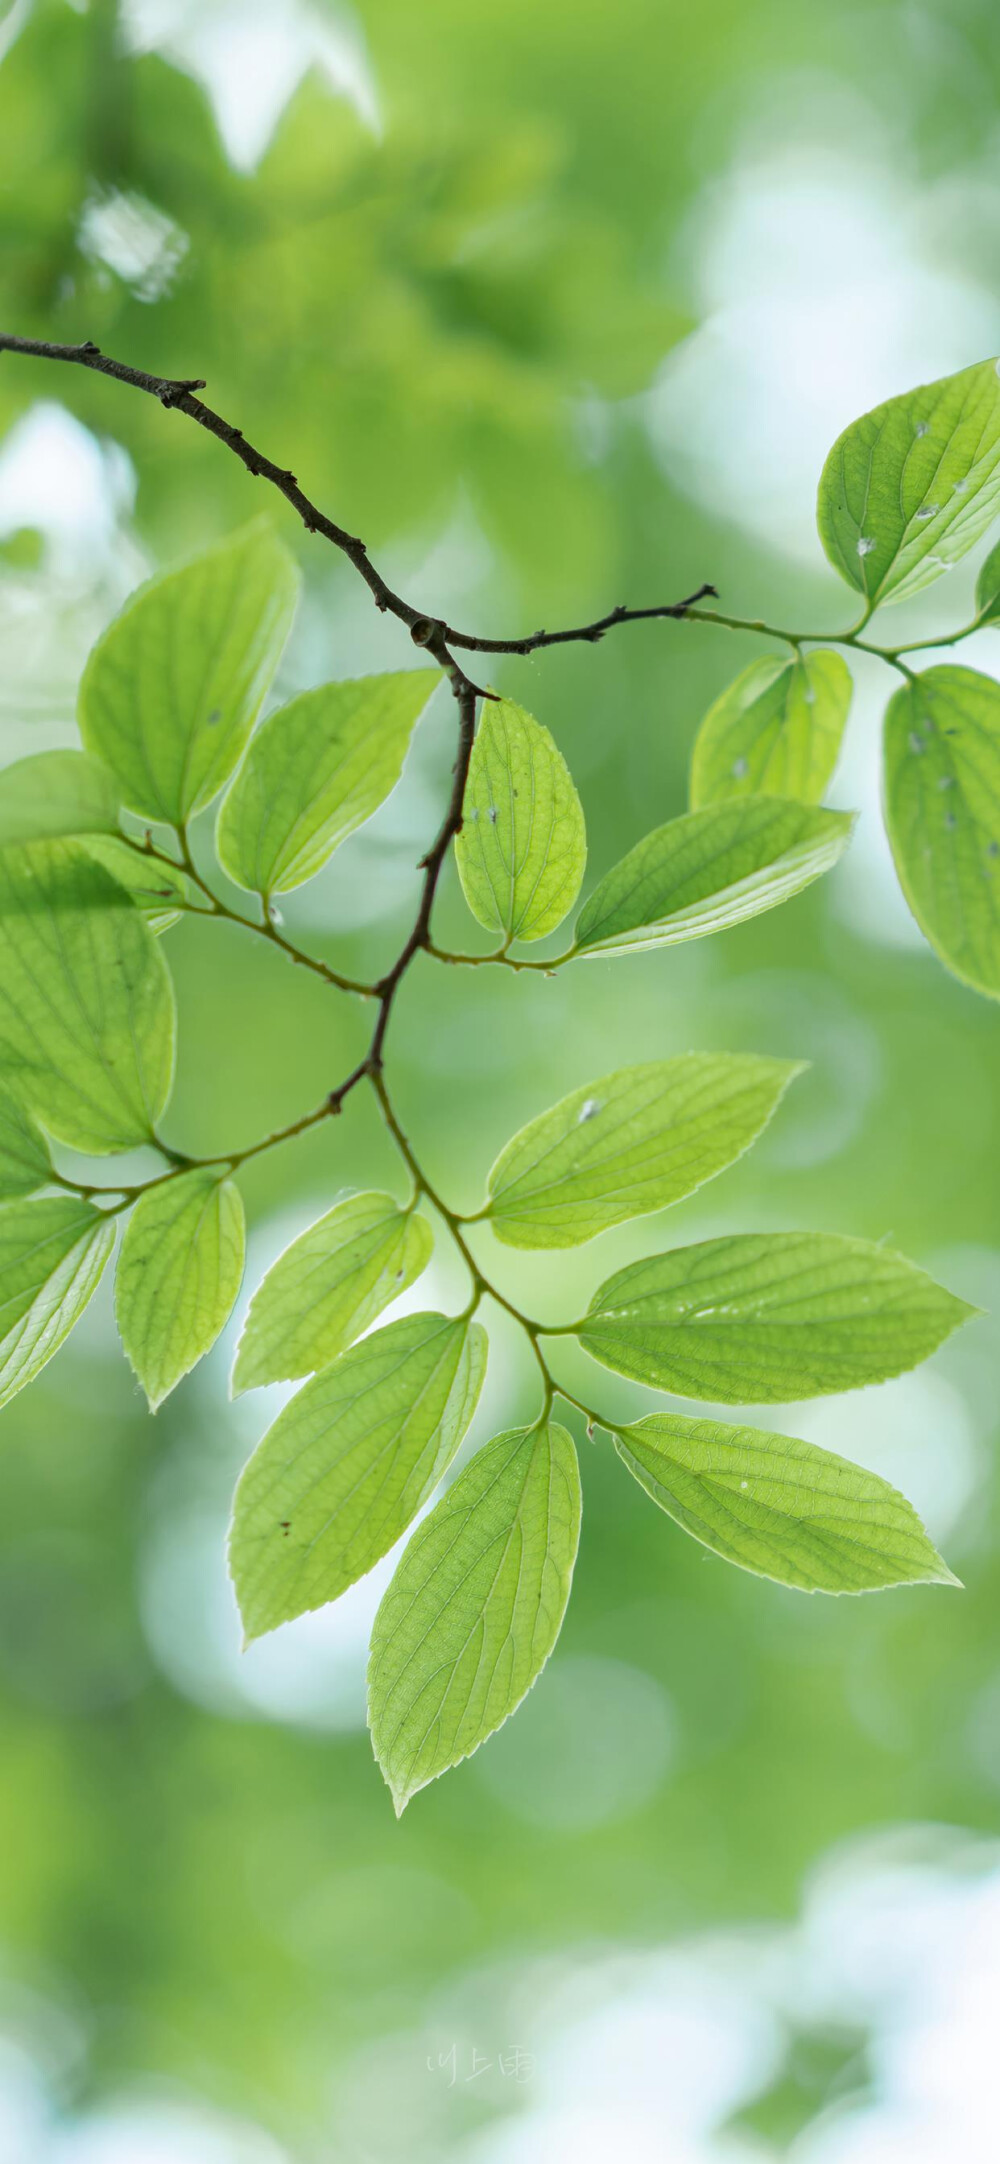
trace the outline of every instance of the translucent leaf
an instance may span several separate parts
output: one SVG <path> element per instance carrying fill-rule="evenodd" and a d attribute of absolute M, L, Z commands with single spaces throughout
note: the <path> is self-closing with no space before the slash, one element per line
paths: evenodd
<path fill-rule="evenodd" d="M 4 1404 L 33 1379 L 65 1339 L 90 1300 L 114 1244 L 114 1223 L 81 1200 L 60 1197 L 13 1202 L 0 1209 L 0 1405 Z"/>
<path fill-rule="evenodd" d="M 834 865 L 848 843 L 853 816 L 757 795 L 693 811 L 651 832 L 601 881 L 582 911 L 576 925 L 575 951 L 584 954 L 610 954 L 682 942 L 726 928 L 785 901 Z"/>
<path fill-rule="evenodd" d="M 884 738 L 884 796 L 887 829 L 900 882 L 918 924 L 950 970 L 978 991 L 1000 998 L 1000 686 L 991 678 L 964 667 L 944 664 L 903 685 L 886 710 Z"/>
<path fill-rule="evenodd" d="M 14 1096 L 0 1086 L 0 1200 L 4 1201 L 32 1194 L 50 1182 L 51 1164 L 46 1144 L 33 1119 Z"/>
<path fill-rule="evenodd" d="M 298 574 L 293 560 L 267 523 L 259 520 L 178 570 L 152 580 L 132 597 L 92 650 L 81 684 L 79 718 L 84 744 L 114 772 L 128 808 L 145 818 L 180 825 L 214 798 L 237 764 L 278 663 L 290 627 L 298 591 Z"/>
<path fill-rule="evenodd" d="M 996 543 L 988 554 L 979 571 L 976 586 L 976 605 L 977 615 L 985 625 L 1000 622 L 1000 543 Z"/>
<path fill-rule="evenodd" d="M 103 835 L 81 836 L 81 846 L 92 859 L 102 865 L 126 892 L 145 918 L 151 930 L 159 934 L 178 921 L 183 909 L 191 899 L 191 888 L 182 870 L 146 856 L 132 848 L 121 836 Z"/>
<path fill-rule="evenodd" d="M 805 1591 L 856 1593 L 914 1582 L 958 1583 L 933 1547 L 911 1504 L 881 1477 L 797 1438 L 672 1414 L 654 1414 L 619 1431 L 614 1440 L 623 1461 L 652 1499 L 689 1533 L 729 1561 L 758 1574 Z"/>
<path fill-rule="evenodd" d="M 882 1381 L 918 1365 L 973 1311 L 903 1257 L 869 1241 L 832 1234 L 791 1233 L 742 1235 L 716 1239 L 642 1260 L 619 1271 L 600 1287 L 577 1334 L 586 1351 L 616 1372 L 684 1396 L 733 1404 L 790 1401 Z"/>
<path fill-rule="evenodd" d="M 412 1794 L 474 1751 L 515 1709 L 536 1679 L 556 1642 L 569 1594 L 579 1535 L 581 1489 L 574 1445 L 565 1428 L 551 1422 L 502 1433 L 474 1456 L 409 1542 L 375 1619 L 369 1668 L 369 1720 L 376 1755 L 400 1816 Z"/>
<path fill-rule="evenodd" d="M 479 922 L 509 940 L 535 941 L 554 930 L 572 907 L 580 890 L 586 859 L 584 814 L 566 764 L 547 730 L 519 706 L 504 700 L 485 703 L 474 747 L 464 802 L 463 824 L 455 845 L 459 872 L 467 903 Z"/>
<path fill-rule="evenodd" d="M 319 871 L 339 844 L 377 809 L 398 781 L 415 723 L 440 679 L 440 672 L 425 669 L 326 685 L 305 693 L 268 717 L 253 739 L 219 813 L 216 844 L 221 865 L 238 885 L 266 896 L 294 888 Z"/>
<path fill-rule="evenodd" d="M 342 1201 L 290 1245 L 274 1264 L 253 1296 L 237 1351 L 233 1375 L 233 1394 L 268 1383 L 299 1378 L 327 1365 L 367 1328 L 424 1270 L 432 1252 L 433 1237 L 427 1220 L 413 1212 L 402 1212 L 389 1194 L 364 1192 Z"/>
<path fill-rule="evenodd" d="M 872 602 L 903 598 L 932 582 L 973 547 L 1000 510 L 1000 388 L 995 361 L 987 360 L 883 403 L 851 425 L 834 444 L 821 475 L 817 512 L 820 536 L 830 561 L 852 587 Z"/>
<path fill-rule="evenodd" d="M 230 1541 L 230 1567 L 248 1642 L 293 1617 L 334 1600 L 388 1552 L 426 1500 L 455 1454 L 475 1409 L 486 1367 L 487 1339 L 481 1326 L 466 1319 L 426 1313 L 406 1317 L 370 1335 L 305 1385 L 286 1406 L 251 1457 L 237 1485 Z"/>
<path fill-rule="evenodd" d="M 693 808 L 753 793 L 819 804 L 835 768 L 851 700 L 852 680 L 844 659 L 833 651 L 816 650 L 786 662 L 772 656 L 751 664 L 717 699 L 700 725 L 693 749 L 690 800 Z"/>
<path fill-rule="evenodd" d="M 4 768 L 0 777 L 0 844 L 85 834 L 116 834 L 119 829 L 119 794 L 112 777 L 100 761 L 78 750 L 54 750 L 33 754 Z"/>
<path fill-rule="evenodd" d="M 516 1247 L 568 1247 L 591 1238 L 608 1226 L 665 1206 L 692 1192 L 742 1154 L 762 1131 L 800 1065 L 750 1055 L 690 1054 L 622 1069 L 576 1091 L 520 1131 L 500 1154 L 489 1175 L 489 1220 L 501 1241 Z"/>
<path fill-rule="evenodd" d="M 116 1272 L 115 1310 L 124 1349 L 153 1411 L 212 1345 L 227 1321 L 237 1296 L 243 1271 L 245 1241 L 243 1207 L 237 1187 L 213 1170 L 201 1168 L 153 1186 L 138 1200 L 128 1222 Z"/>
<path fill-rule="evenodd" d="M 174 1007 L 170 977 L 150 930 L 116 881 L 77 842 L 54 840 L 10 846 L 0 851 L 0 1067 L 8 1070 L 17 1094 L 60 1141 L 89 1154 L 106 1154 L 149 1141 L 168 1097 L 173 1065 Z"/>

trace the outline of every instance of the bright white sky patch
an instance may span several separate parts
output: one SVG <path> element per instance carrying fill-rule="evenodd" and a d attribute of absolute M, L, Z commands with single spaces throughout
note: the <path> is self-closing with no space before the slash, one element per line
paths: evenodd
<path fill-rule="evenodd" d="M 242 171 L 252 170 L 264 154 L 281 114 L 307 72 L 314 66 L 324 75 L 332 91 L 344 97 L 373 132 L 379 129 L 378 96 L 361 31 L 351 15 L 315 10 L 304 0 L 213 0 L 209 7 L 201 0 L 127 0 L 122 11 L 126 36 L 133 51 L 157 50 L 200 82 L 208 94 L 222 141 L 231 163 Z"/>

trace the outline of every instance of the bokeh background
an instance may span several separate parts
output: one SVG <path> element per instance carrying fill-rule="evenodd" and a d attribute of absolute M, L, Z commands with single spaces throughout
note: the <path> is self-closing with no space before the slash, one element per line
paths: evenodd
<path fill-rule="evenodd" d="M 543 1682 L 501 1735 L 394 1821 L 363 1727 L 364 1645 L 389 1563 L 339 1604 L 241 1653 L 222 1549 L 232 1479 L 281 1397 L 227 1402 L 230 1337 L 152 1421 L 115 1345 L 108 1294 L 37 1384 L 0 1415 L 0 2160 L 10 2164 L 586 2164 L 618 2154 L 637 2164 L 995 2164 L 995 2036 L 1000 2013 L 1000 1549 L 996 1475 L 1000 1284 L 997 1013 L 941 972 L 897 897 L 878 819 L 878 713 L 891 687 L 874 663 L 863 672 L 834 801 L 862 812 L 849 861 L 795 904 L 710 942 L 543 977 L 415 968 L 392 1030 L 399 1103 L 437 1181 L 471 1207 L 496 1149 L 525 1118 L 608 1066 L 694 1047 L 748 1048 L 812 1061 L 764 1143 L 704 1195 L 559 1262 L 490 1253 L 497 1277 L 555 1315 L 629 1254 L 725 1229 L 818 1226 L 889 1238 L 990 1313 L 913 1378 L 787 1411 L 787 1427 L 866 1462 L 907 1489 L 967 1586 L 836 1602 L 785 1593 L 714 1560 L 656 1512 L 600 1443 L 584 1447 L 585 1529 L 568 1624 Z M 421 603 L 485 630 L 523 630 L 717 583 L 730 609 L 815 629 L 852 620 L 814 535 L 814 483 L 833 435 L 872 401 L 1000 348 L 1000 35 L 993 0 L 703 0 L 353 0 L 7 0 L 0 7 L 0 321 L 20 333 L 97 342 L 157 372 L 208 377 L 210 399 L 289 466 Z M 72 742 L 75 680 L 91 639 L 139 577 L 265 507 L 257 485 L 178 415 L 84 374 L 0 359 L 0 757 Z M 556 732 L 584 795 L 595 872 L 682 805 L 697 719 L 760 642 L 658 623 L 496 672 Z M 197 1153 L 248 1142 L 312 1104 L 351 1061 L 363 1018 L 229 928 L 182 925 L 167 935 L 182 1020 L 172 1138 Z M 365 974 L 396 949 L 451 758 L 452 719 L 439 695 L 389 805 L 288 908 L 297 935 Z M 247 1169 L 252 1278 L 342 1187 L 397 1179 L 383 1136 L 359 1098 L 345 1121 Z M 300 556 L 308 585 L 278 691 L 411 660 L 406 638 L 276 499 L 266 507 Z M 479 1439 L 533 1409 L 522 1348 L 499 1318 Z M 965 620 L 973 573 L 955 572 L 908 614 L 918 637 Z M 459 1298 L 462 1277 L 444 1253 L 409 1304 Z M 601 1376 L 601 1403 L 634 1414 L 649 1394 Z M 450 873 L 441 928 L 474 940 Z M 1000 636 L 985 632 L 964 658 L 1000 676 Z"/>

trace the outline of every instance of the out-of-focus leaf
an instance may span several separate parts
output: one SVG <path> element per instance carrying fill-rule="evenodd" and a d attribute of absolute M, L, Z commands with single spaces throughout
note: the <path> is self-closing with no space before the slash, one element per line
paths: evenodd
<path fill-rule="evenodd" d="M 0 846 L 13 842 L 88 834 L 117 834 L 119 827 L 119 793 L 112 777 L 100 761 L 79 750 L 53 750 L 30 755 L 0 771 Z"/>
<path fill-rule="evenodd" d="M 409 1542 L 375 1619 L 369 1669 L 369 1720 L 376 1754 L 399 1816 L 414 1793 L 474 1751 L 514 1710 L 536 1679 L 556 1642 L 568 1598 L 579 1537 L 580 1485 L 574 1444 L 566 1430 L 552 1421 L 503 1433 L 476 1454 Z"/>

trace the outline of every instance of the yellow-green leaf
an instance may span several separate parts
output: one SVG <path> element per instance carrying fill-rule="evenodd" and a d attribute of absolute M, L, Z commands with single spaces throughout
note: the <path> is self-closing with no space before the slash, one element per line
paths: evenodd
<path fill-rule="evenodd" d="M 152 1186 L 137 1202 L 127 1226 L 116 1273 L 115 1294 L 116 1317 L 124 1349 L 153 1410 L 210 1348 L 226 1323 L 239 1291 L 244 1261 L 244 1216 L 239 1190 L 215 1170 L 201 1168 Z"/>
<path fill-rule="evenodd" d="M 935 580 L 973 546 L 1000 511 L 1000 365 L 991 359 L 882 403 L 848 427 L 832 448 L 821 475 L 817 513 L 821 540 L 832 565 L 871 603 L 904 598 Z"/>
<path fill-rule="evenodd" d="M 16 1093 L 58 1140 L 89 1154 L 105 1154 L 148 1142 L 168 1097 L 173 1068 L 174 1010 L 172 986 L 162 955 L 146 923 L 115 879 L 90 857 L 85 842 L 46 840 L 0 848 L 0 1067 L 7 1070 Z"/>
<path fill-rule="evenodd" d="M 507 700 L 486 702 L 473 749 L 463 809 L 463 823 L 455 845 L 459 873 L 468 905 L 481 924 L 510 940 L 535 941 L 554 930 L 572 907 L 579 892 L 587 857 L 583 811 L 568 769 L 548 730 L 520 707 Z"/>
<path fill-rule="evenodd" d="M 916 1582 L 958 1584 L 933 1546 L 911 1504 L 882 1477 L 795 1437 L 659 1412 L 619 1430 L 614 1438 L 620 1457 L 649 1496 L 686 1531 L 722 1557 L 750 1571 L 807 1592 L 856 1593 Z"/>
<path fill-rule="evenodd" d="M 600 1287 L 576 1333 L 585 1350 L 614 1371 L 682 1396 L 728 1403 L 778 1402 L 843 1391 L 898 1375 L 928 1357 L 951 1331 L 975 1312 L 906 1259 L 873 1242 L 834 1234 L 789 1233 L 740 1235 L 711 1240 L 647 1258 L 621 1269 Z"/>
<path fill-rule="evenodd" d="M 699 729 L 693 748 L 690 797 L 692 808 L 751 794 L 781 797 L 808 803 L 820 803 L 836 765 L 852 694 L 852 679 L 843 658 L 833 651 L 817 649 L 785 662 L 773 656 L 753 663 L 714 701 Z"/>
<path fill-rule="evenodd" d="M 81 1200 L 58 1197 L 13 1202 L 0 1209 L 0 1405 L 4 1404 L 35 1377 L 68 1335 L 93 1293 L 114 1244 L 114 1222 Z"/>
<path fill-rule="evenodd" d="M 153 579 L 132 596 L 93 649 L 80 686 L 79 718 L 84 744 L 112 770 L 128 808 L 145 818 L 178 826 L 211 801 L 236 767 L 275 671 L 290 627 L 299 587 L 294 561 L 266 521 L 257 521 L 177 570 Z"/>
<path fill-rule="evenodd" d="M 687 941 L 726 928 L 784 902 L 829 869 L 844 851 L 850 836 L 853 816 L 755 795 L 693 811 L 649 833 L 600 882 L 577 919 L 574 951 L 582 955 L 607 955 Z"/>
<path fill-rule="evenodd" d="M 440 679 L 440 672 L 423 669 L 322 686 L 305 693 L 269 716 L 253 738 L 219 813 L 216 845 L 222 866 L 238 885 L 266 896 L 294 888 L 319 871 L 339 844 L 376 810 L 398 781 L 414 726 Z"/>
<path fill-rule="evenodd" d="M 573 1441 L 565 1429 L 551 1421 L 501 1434 L 474 1456 L 409 1542 L 375 1619 L 368 1679 L 370 1725 L 374 1749 L 399 1816 L 414 1793 L 474 1751 L 515 1709 L 537 1678 L 556 1641 L 568 1600 L 579 1535 L 581 1499 L 578 1469 Z"/>
<path fill-rule="evenodd" d="M 403 1318 L 366 1337 L 305 1385 L 285 1407 L 248 1462 L 237 1487 L 230 1541 L 230 1568 L 248 1641 L 302 1613 L 329 1603 L 366 1572 L 394 1545 L 450 1464 L 475 1409 L 485 1371 L 487 1343 L 481 1324 L 426 1312 Z"/>
<path fill-rule="evenodd" d="M 948 968 L 977 991 L 1000 998 L 1000 687 L 993 679 L 967 668 L 944 664 L 905 683 L 886 709 L 884 740 L 884 793 L 887 829 L 900 882 L 916 920 Z"/>
<path fill-rule="evenodd" d="M 487 1216 L 499 1239 L 514 1247 L 567 1247 L 585 1241 L 612 1224 L 661 1208 L 690 1193 L 739 1157 L 760 1134 L 800 1066 L 753 1055 L 693 1053 L 622 1069 L 576 1091 L 529 1124 L 508 1143 L 490 1172 Z"/>
<path fill-rule="evenodd" d="M 253 1296 L 237 1350 L 233 1375 L 233 1395 L 272 1382 L 299 1378 L 329 1364 L 357 1337 L 422 1273 L 432 1253 L 433 1239 L 428 1220 L 412 1211 L 404 1213 L 388 1194 L 366 1193 L 347 1197 L 293 1242 L 276 1261 Z"/>

